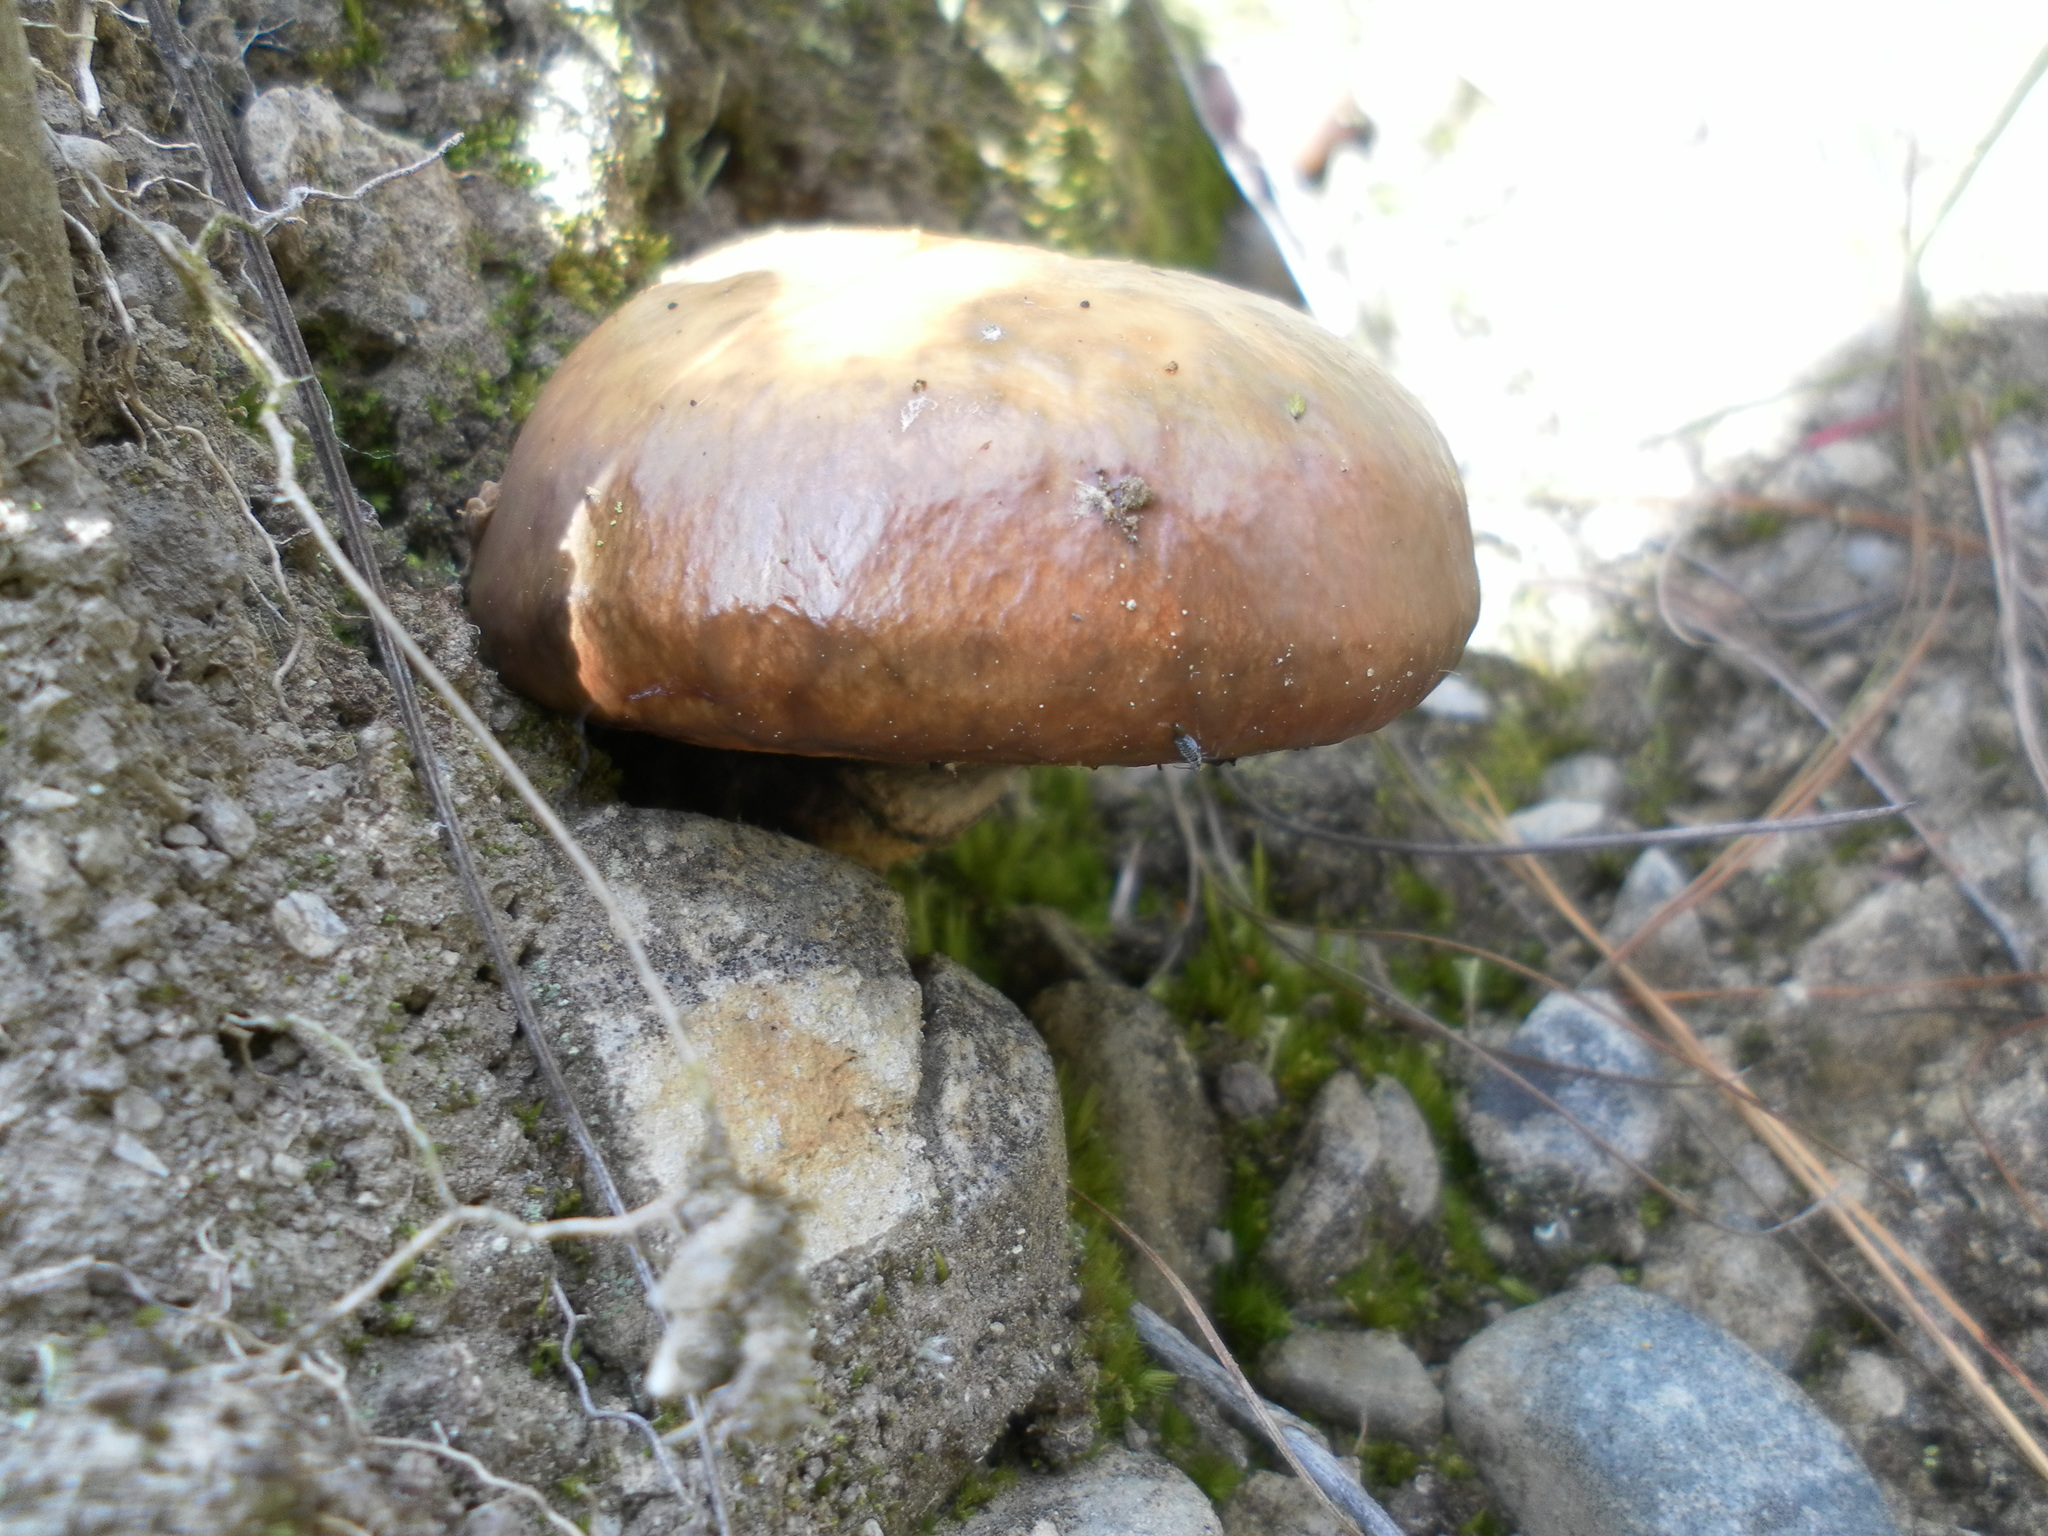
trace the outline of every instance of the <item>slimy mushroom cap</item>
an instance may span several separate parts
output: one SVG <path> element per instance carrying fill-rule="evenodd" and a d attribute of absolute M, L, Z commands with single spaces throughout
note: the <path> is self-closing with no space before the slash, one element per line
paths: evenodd
<path fill-rule="evenodd" d="M 561 710 L 706 746 L 905 763 L 1150 763 L 1320 745 L 1374 729 L 1420 700 L 1456 661 L 1477 614 L 1478 590 L 1462 486 L 1446 445 L 1421 408 L 1377 366 L 1291 309 L 1199 276 L 914 231 L 838 230 L 757 236 L 674 269 L 606 321 L 558 368 L 523 429 L 476 547 L 470 603 L 492 658 L 511 685 Z"/>

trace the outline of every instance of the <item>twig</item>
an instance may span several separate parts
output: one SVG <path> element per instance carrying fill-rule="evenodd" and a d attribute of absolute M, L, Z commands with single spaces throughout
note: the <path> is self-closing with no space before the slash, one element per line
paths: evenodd
<path fill-rule="evenodd" d="M 555 1510 L 545 1497 L 530 1485 L 506 1478 L 489 1470 L 477 1457 L 441 1442 L 389 1436 L 371 1436 L 366 1443 L 384 1448 L 423 1452 L 460 1465 L 486 1487 L 510 1494 L 532 1504 L 552 1528 L 568 1536 L 584 1536 L 582 1529 Z"/>
<path fill-rule="evenodd" d="M 1569 854 L 1616 848 L 1675 845 L 1833 829 L 1905 815 L 1912 802 L 1808 816 L 1773 818 L 1660 828 L 1646 831 L 1594 834 L 1535 842 L 1424 842 L 1377 838 L 1319 827 L 1284 816 L 1244 789 L 1241 778 L 1234 775 L 1230 781 L 1233 791 L 1257 817 L 1283 830 L 1339 846 L 1415 856 L 1503 858 L 1538 854 Z"/>
<path fill-rule="evenodd" d="M 731 1536 L 731 1521 L 719 1471 L 715 1445 L 710 1429 L 709 1416 L 696 1392 L 685 1395 L 685 1408 L 688 1413 L 706 1473 L 715 1525 L 720 1536 Z"/>
<path fill-rule="evenodd" d="M 1951 211 L 1964 195 L 1985 159 L 1999 140 L 2034 88 L 2048 71 L 2048 45 L 2044 45 L 2020 80 L 1939 207 L 1929 227 L 1912 251 L 1912 264 L 1916 269 Z"/>
<path fill-rule="evenodd" d="M 571 1305 L 558 1279 L 550 1276 L 551 1296 L 565 1319 L 565 1330 L 560 1347 L 562 1367 L 574 1386 L 582 1411 L 590 1420 L 623 1424 L 642 1434 L 679 1501 L 687 1501 L 687 1489 L 661 1436 L 644 1416 L 631 1411 L 599 1409 L 594 1403 L 586 1380 L 574 1357 L 575 1336 L 581 1319 Z"/>
<path fill-rule="evenodd" d="M 292 1014 L 276 1016 L 237 1017 L 233 1022 L 242 1027 L 294 1032 L 313 1038 L 342 1058 L 345 1064 L 361 1078 L 371 1094 L 397 1116 L 413 1146 L 441 1206 L 446 1210 L 458 1204 L 448 1184 L 437 1148 L 417 1122 L 408 1104 L 389 1090 L 378 1064 L 362 1056 L 331 1030 L 317 1022 Z"/>
<path fill-rule="evenodd" d="M 313 186 L 299 185 L 290 188 L 277 208 L 264 213 L 256 222 L 257 231 L 265 233 L 287 222 L 293 222 L 299 209 L 308 201 L 324 201 L 340 203 L 358 202 L 371 193 L 391 183 L 411 176 L 438 161 L 463 140 L 464 134 L 459 131 L 450 135 L 426 154 L 411 163 L 384 171 L 365 181 L 348 193 L 339 193 Z"/>
<path fill-rule="evenodd" d="M 1299 1462 L 1312 1484 L 1367 1536 L 1403 1536 L 1401 1529 L 1322 1444 L 1320 1437 L 1285 1410 L 1254 1395 L 1247 1400 L 1238 1380 L 1201 1352 L 1189 1339 L 1143 1304 L 1134 1302 L 1129 1312 L 1140 1339 L 1167 1368 L 1199 1385 L 1232 1419 L 1270 1439 L 1276 1431 L 1281 1438 L 1273 1441 L 1276 1451 Z"/>
<path fill-rule="evenodd" d="M 294 1333 L 287 1347 L 288 1354 L 303 1351 L 314 1339 L 367 1304 L 455 1228 L 471 1225 L 489 1225 L 528 1241 L 550 1241 L 570 1238 L 631 1237 L 648 1227 L 673 1221 L 678 1197 L 669 1194 L 653 1202 L 615 1217 L 571 1218 L 535 1223 L 524 1222 L 507 1212 L 488 1206 L 458 1206 L 445 1210 L 384 1259 L 371 1274 Z"/>

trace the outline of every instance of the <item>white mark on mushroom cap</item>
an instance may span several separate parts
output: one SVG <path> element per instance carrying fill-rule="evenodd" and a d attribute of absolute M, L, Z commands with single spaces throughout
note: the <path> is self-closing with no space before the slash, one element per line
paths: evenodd
<path fill-rule="evenodd" d="M 999 341 L 1003 337 L 1004 332 L 1001 326 L 991 323 L 983 326 L 980 331 L 981 340 L 991 342 Z"/>

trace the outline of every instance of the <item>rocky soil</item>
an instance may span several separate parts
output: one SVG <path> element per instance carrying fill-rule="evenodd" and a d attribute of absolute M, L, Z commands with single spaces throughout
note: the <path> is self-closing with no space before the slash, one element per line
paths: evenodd
<path fill-rule="evenodd" d="M 780 834 L 724 764 L 582 735 L 499 687 L 462 615 L 460 504 L 496 470 L 539 381 L 603 310 L 668 256 L 770 220 L 921 222 L 1205 267 L 1237 212 L 1150 7 L 374 4 L 186 7 L 258 199 L 355 186 L 463 130 L 454 152 L 356 202 L 312 202 L 270 238 L 379 534 L 397 612 L 558 808 L 630 913 L 703 1065 L 678 1057 L 605 921 L 533 816 L 435 708 L 431 741 L 542 1028 L 625 1203 L 684 1198 L 639 1238 L 659 1304 L 618 1236 L 541 1243 L 521 1225 L 601 1212 L 605 1185 L 559 1114 L 446 856 L 362 614 L 279 504 L 253 378 L 208 328 L 141 221 L 197 238 L 214 204 L 144 27 L 113 8 L 23 3 L 27 53 L 0 51 L 51 134 L 47 156 L 0 155 L 13 255 L 0 291 L 0 828 L 7 850 L 0 927 L 0 1525 L 21 1532 L 701 1530 L 840 1530 L 882 1536 L 965 1518 L 981 1534 L 1338 1528 L 1269 1452 L 1142 1353 L 1124 1309 L 1179 1301 L 1075 1190 L 1122 1213 L 1203 1300 L 1264 1394 L 1301 1416 L 1409 1532 L 2032 1531 L 2048 1526 L 2048 1488 L 1930 1340 L 1928 1315 L 1978 1364 L 2048 1376 L 2048 1077 L 2030 1021 L 2048 912 L 2048 816 L 2015 715 L 1981 503 L 2003 505 L 2020 684 L 2035 661 L 2029 578 L 2048 542 L 2048 317 L 1985 313 L 1847 354 L 1812 393 L 1807 436 L 1726 489 L 1653 567 L 1615 572 L 1612 636 L 1569 677 L 1473 656 L 1457 687 L 1376 739 L 1217 769 L 1040 774 L 956 846 L 883 878 Z M 1524 839 L 1760 816 L 1830 741 L 1817 716 L 1851 715 L 1858 758 L 1814 775 L 1821 809 L 1910 797 L 1916 819 L 1773 837 L 1682 906 L 1718 844 L 1551 857 L 1549 895 L 1520 865 L 1357 849 L 1260 814 L 1348 836 L 1469 841 L 1486 792 Z M 1837 1221 L 1852 1199 L 1924 1270 L 1902 1303 Z M 461 1225 L 338 1314 L 336 1303 L 443 1213 L 443 1189 L 506 1220 Z M 1815 1202 L 1739 1095 L 1779 1112 L 1846 1182 Z M 700 1437 L 647 1374 L 659 1351 L 713 1392 Z M 526 129 L 575 101 L 586 133 L 569 177 Z M 262 319 L 234 246 L 212 262 L 252 324 Z M 760 1386 L 792 1359 L 807 1377 L 794 1403 Z M 2002 1374 L 2002 1397 L 2038 1436 L 2044 1415 Z"/>

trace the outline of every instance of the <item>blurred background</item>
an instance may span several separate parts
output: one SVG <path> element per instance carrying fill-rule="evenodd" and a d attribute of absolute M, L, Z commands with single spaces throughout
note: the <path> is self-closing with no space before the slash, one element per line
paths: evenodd
<path fill-rule="evenodd" d="M 1703 470 L 1718 479 L 1738 458 L 1788 448 L 1797 396 L 1847 343 L 1893 325 L 1911 244 L 1921 240 L 2048 42 L 2041 8 L 2013 0 L 1970 0 L 1937 8 L 1900 1 L 1645 5 L 1578 0 L 1538 7 L 1477 0 L 1171 0 L 1215 69 L 1201 98 L 1240 184 L 1267 189 L 1265 208 L 1292 277 L 1319 321 L 1376 349 L 1437 417 L 1465 467 L 1481 552 L 1485 608 L 1475 644 L 1532 659 L 1568 662 L 1596 619 L 1584 585 L 1590 565 L 1657 540 Z M 2048 90 L 2031 94 L 2004 126 L 1920 262 L 1920 278 L 1937 311 L 2048 290 Z"/>

